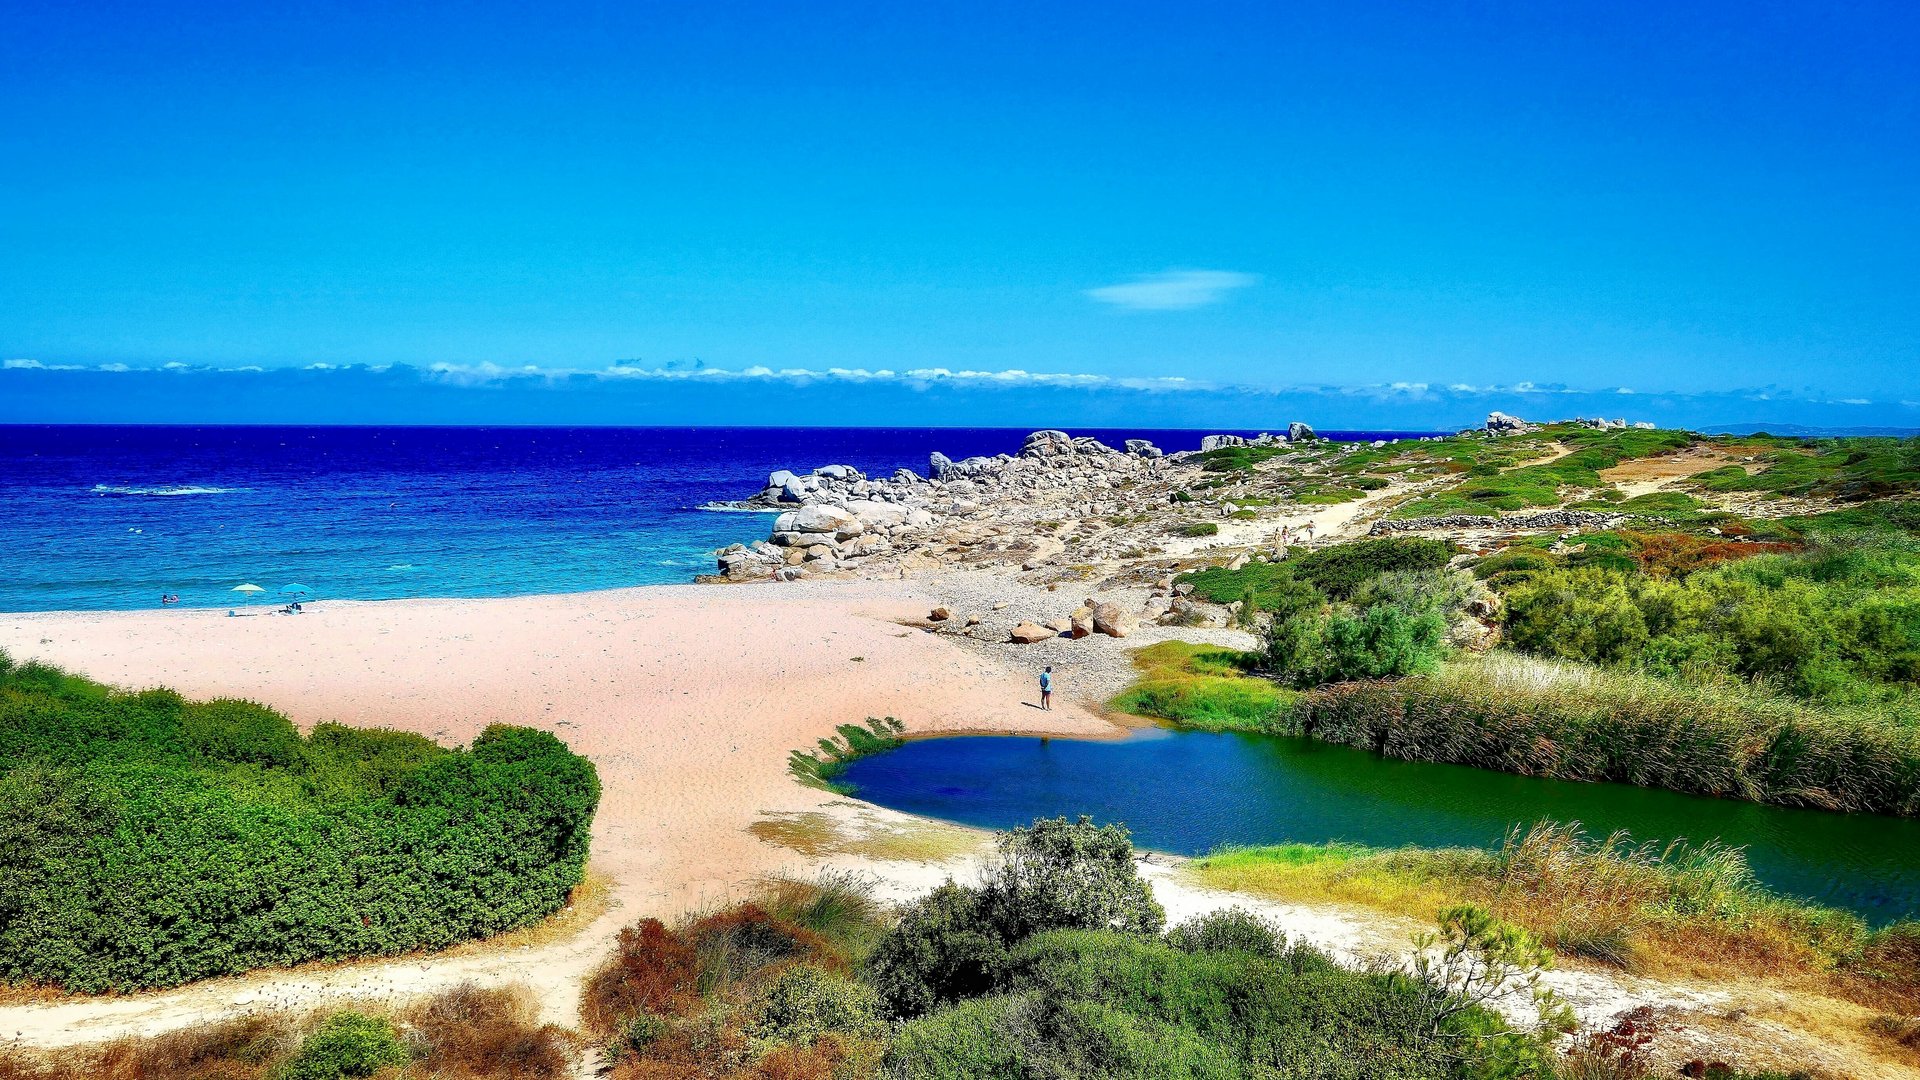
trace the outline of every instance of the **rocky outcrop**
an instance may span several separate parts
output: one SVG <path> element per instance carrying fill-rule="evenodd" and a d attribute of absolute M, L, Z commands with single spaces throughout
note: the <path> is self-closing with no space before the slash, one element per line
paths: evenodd
<path fill-rule="evenodd" d="M 1018 563 L 1026 572 L 1045 569 L 1066 553 L 1068 545 L 1054 532 L 1062 522 L 1123 514 L 1147 498 L 1163 504 L 1171 487 L 1156 463 L 1163 453 L 1146 440 L 1129 440 L 1121 450 L 1097 440 L 1048 429 L 1029 434 L 1017 453 L 954 460 L 939 452 L 930 456 L 930 478 L 903 469 L 886 478 L 869 477 L 849 465 L 826 465 L 807 473 L 776 470 L 758 494 L 724 509 L 780 509 L 767 541 L 717 551 L 718 576 L 732 581 L 792 577 L 795 566 L 806 574 L 857 567 L 873 559 L 917 553 L 925 561 Z"/>
<path fill-rule="evenodd" d="M 1537 430 L 1536 426 L 1520 418 L 1498 411 L 1494 411 L 1489 413 L 1484 425 L 1484 430 L 1497 435 L 1520 434 Z"/>
<path fill-rule="evenodd" d="M 1545 530 L 1554 529 L 1614 529 L 1626 521 L 1631 515 L 1593 511 L 1560 509 L 1539 512 L 1504 515 L 1453 515 L 1377 521 L 1369 531 L 1369 535 L 1382 536 L 1400 532 L 1473 529 Z"/>
<path fill-rule="evenodd" d="M 1319 438 L 1312 427 L 1302 422 L 1296 421 L 1289 423 L 1287 440 L 1294 442 L 1313 440 Z"/>

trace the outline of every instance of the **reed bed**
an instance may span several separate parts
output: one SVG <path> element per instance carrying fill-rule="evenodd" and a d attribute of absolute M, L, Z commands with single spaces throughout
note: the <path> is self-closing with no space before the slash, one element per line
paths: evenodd
<path fill-rule="evenodd" d="M 1920 814 L 1920 731 L 1868 709 L 1817 708 L 1742 685 L 1703 685 L 1496 652 L 1448 664 L 1434 675 L 1326 686 L 1307 695 L 1294 713 L 1300 733 L 1405 759 L 1472 765 L 1523 774 L 1593 781 L 1603 780 L 1784 805 L 1911 816 Z"/>
<path fill-rule="evenodd" d="M 1706 977 L 1759 976 L 1783 979 L 1878 1009 L 1920 995 L 1920 923 L 1908 922 L 1876 930 L 1851 913 L 1780 898 L 1754 881 L 1741 850 L 1718 844 L 1650 844 L 1621 833 L 1592 838 L 1576 823 L 1543 822 L 1513 830 L 1498 849 L 1380 849 L 1340 844 L 1227 849 L 1192 863 L 1193 876 L 1206 885 L 1292 900 L 1354 903 L 1428 920 L 1442 906 L 1474 902 L 1531 931 L 1555 951 L 1641 972 Z"/>

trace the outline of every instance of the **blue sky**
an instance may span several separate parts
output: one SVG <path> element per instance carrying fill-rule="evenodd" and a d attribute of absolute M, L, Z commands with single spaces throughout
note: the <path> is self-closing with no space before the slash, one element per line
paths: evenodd
<path fill-rule="evenodd" d="M 1661 415 L 1679 421 L 1919 424 L 1920 198 L 1920 18 L 1901 4 L 972 4 L 351 4 L 10 5 L 0 46 L 7 100 L 0 122 L 0 420 L 235 419 L 292 408 L 308 419 L 605 422 L 771 422 L 796 411 L 841 422 L 1087 423 L 1133 413 L 1235 427 L 1270 425 L 1297 411 L 1373 426 L 1468 422 L 1489 407 Z"/>

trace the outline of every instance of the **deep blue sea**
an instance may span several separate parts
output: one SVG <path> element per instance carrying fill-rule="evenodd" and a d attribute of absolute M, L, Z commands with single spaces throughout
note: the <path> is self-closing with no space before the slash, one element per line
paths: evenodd
<path fill-rule="evenodd" d="M 699 510 L 704 503 L 751 496 L 774 469 L 845 463 L 882 476 L 903 465 L 924 474 L 932 450 L 958 457 L 1016 451 L 1028 429 L 494 428 L 0 426 L 0 611 L 143 608 L 175 593 L 184 606 L 232 607 L 248 602 L 234 587 L 249 582 L 267 589 L 258 602 L 275 601 L 286 584 L 306 585 L 320 598 L 472 597 L 571 591 L 684 581 L 711 568 L 714 548 L 765 537 L 768 523 L 760 516 Z M 1167 451 L 1197 448 L 1204 431 L 1072 429 L 1117 445 L 1127 437 L 1147 437 Z M 1328 432 L 1332 438 L 1371 439 L 1431 433 Z"/>

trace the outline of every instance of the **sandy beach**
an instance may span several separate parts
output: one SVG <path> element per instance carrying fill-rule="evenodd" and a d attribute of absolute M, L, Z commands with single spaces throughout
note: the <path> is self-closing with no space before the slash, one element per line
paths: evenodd
<path fill-rule="evenodd" d="M 597 766 L 604 792 L 595 823 L 591 871 L 608 882 L 611 907 L 587 930 L 512 956 L 480 955 L 435 964 L 425 985 L 419 960 L 368 963 L 274 979 L 258 976 L 86 1005 L 0 1009 L 0 1038 L 24 1036 L 23 1024 L 60 1041 L 86 1039 L 91 1026 L 152 1030 L 197 1007 L 241 997 L 292 1000 L 329 987 L 343 993 L 402 992 L 478 975 L 534 981 L 554 1017 L 570 1017 L 580 975 L 599 958 L 619 925 L 644 915 L 670 916 L 733 895 L 759 875 L 800 866 L 806 860 L 747 831 L 766 815 L 848 811 L 845 800 L 797 784 L 786 771 L 787 753 L 868 716 L 895 716 L 913 733 L 980 731 L 1102 735 L 1116 730 L 1089 704 L 1065 693 L 1043 714 L 1030 674 L 976 646 L 970 649 L 904 624 L 953 591 L 931 580 L 666 587 L 512 598 L 319 603 L 300 615 L 227 616 L 224 609 L 12 614 L 0 616 L 0 647 L 16 658 L 44 660 L 123 687 L 169 686 L 195 698 L 230 696 L 265 702 L 307 727 L 322 721 L 394 727 L 460 744 L 492 723 L 526 724 L 554 731 Z M 1084 643 L 1122 656 L 1127 642 Z M 1033 590 L 1064 611 L 1072 600 Z"/>

